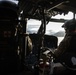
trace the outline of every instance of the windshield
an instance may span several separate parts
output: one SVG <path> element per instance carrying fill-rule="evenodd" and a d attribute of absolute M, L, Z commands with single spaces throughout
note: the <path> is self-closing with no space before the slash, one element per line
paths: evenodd
<path fill-rule="evenodd" d="M 45 34 L 49 35 L 53 35 L 57 37 L 58 37 L 58 44 L 59 44 L 65 35 L 64 29 L 62 27 L 63 23 L 59 22 L 49 22 L 46 26 L 46 33 Z M 30 34 L 37 33 L 38 30 L 41 24 L 41 21 L 32 19 L 30 19 L 29 21 L 28 19 L 27 26 L 27 32 L 32 33 Z M 64 16 L 63 14 L 61 15 L 54 16 L 51 18 L 60 19 L 67 19 L 68 20 L 73 18 L 73 14 L 74 13 L 70 12 L 68 14 Z"/>

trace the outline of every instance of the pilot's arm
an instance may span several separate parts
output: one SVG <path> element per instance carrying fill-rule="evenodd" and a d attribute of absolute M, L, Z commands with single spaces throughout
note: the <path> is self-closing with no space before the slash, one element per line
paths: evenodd
<path fill-rule="evenodd" d="M 64 38 L 60 43 L 57 49 L 57 51 L 56 49 L 54 53 L 55 57 L 59 57 L 60 56 L 66 51 L 69 46 L 71 37 L 69 36 L 68 36 Z"/>

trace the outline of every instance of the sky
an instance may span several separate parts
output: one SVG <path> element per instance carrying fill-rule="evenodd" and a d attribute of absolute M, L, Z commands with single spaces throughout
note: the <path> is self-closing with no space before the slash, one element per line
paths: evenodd
<path fill-rule="evenodd" d="M 46 26 L 46 34 L 50 34 L 51 31 L 51 33 L 54 32 L 63 31 L 65 30 L 61 27 L 63 24 L 64 23 L 53 22 L 49 22 Z M 30 31 L 32 33 L 37 32 L 41 24 L 41 21 L 30 19 L 32 20 L 28 20 L 27 25 L 27 31 Z M 57 15 L 52 17 L 52 18 L 61 19 L 72 19 L 73 17 L 73 13 L 71 12 L 69 12 L 68 15 L 63 16 L 65 15 L 61 14 L 63 15 Z"/>

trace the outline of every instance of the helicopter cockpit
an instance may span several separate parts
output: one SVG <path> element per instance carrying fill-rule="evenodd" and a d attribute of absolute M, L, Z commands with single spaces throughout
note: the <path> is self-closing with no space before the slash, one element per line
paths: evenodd
<path fill-rule="evenodd" d="M 51 61 L 53 61 L 53 56 L 50 56 L 51 50 L 53 51 L 53 50 L 57 48 L 58 44 L 58 38 L 55 36 L 45 35 L 46 30 L 46 26 L 50 21 L 55 22 L 61 22 L 63 23 L 68 20 L 66 19 L 55 19 L 51 17 L 60 14 L 60 15 L 63 14 L 65 15 L 68 14 L 69 11 L 73 12 L 73 19 L 75 19 L 76 7 L 76 1 L 70 0 L 36 0 L 38 1 L 34 0 L 0 0 L 0 72 L 4 73 L 5 71 L 6 73 L 13 72 L 25 71 L 27 69 L 34 74 L 40 75 L 51 74 L 49 70 L 49 67 L 50 67 L 52 66 L 50 62 Z M 41 24 L 37 32 L 33 34 L 27 33 L 27 21 L 30 19 L 35 19 L 41 21 Z M 45 67 L 43 66 L 45 65 L 40 63 L 47 63 L 47 65 L 50 64 L 50 66 L 49 65 L 48 69 L 46 68 L 46 71 L 42 69 L 44 69 Z M 43 73 L 46 72 L 49 72 L 47 73 Z M 50 69 L 51 71 L 52 69 L 52 68 Z M 41 58 L 43 57 L 44 59 Z M 43 54 L 45 55 L 42 55 Z"/>

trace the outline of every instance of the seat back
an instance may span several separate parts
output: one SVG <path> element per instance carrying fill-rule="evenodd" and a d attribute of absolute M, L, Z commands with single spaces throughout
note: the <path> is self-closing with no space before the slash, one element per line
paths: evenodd
<path fill-rule="evenodd" d="M 3 1 L 1 2 L 0 0 L 0 73 L 2 71 L 6 72 L 5 71 L 7 72 L 8 70 L 8 72 L 13 71 L 17 69 L 18 58 L 17 51 L 17 43 L 15 35 L 15 28 L 17 24 L 15 23 L 15 19 L 16 21 L 18 17 L 17 14 L 16 9 L 15 11 L 16 7 L 15 4 L 11 2 L 7 1 Z"/>

